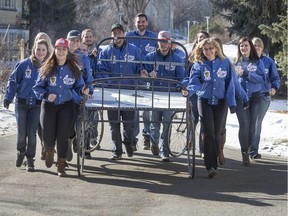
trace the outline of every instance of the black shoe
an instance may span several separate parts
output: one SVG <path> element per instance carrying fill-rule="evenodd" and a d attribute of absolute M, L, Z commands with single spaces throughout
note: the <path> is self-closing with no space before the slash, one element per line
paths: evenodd
<path fill-rule="evenodd" d="M 170 162 L 169 156 L 164 156 L 166 155 L 162 154 L 159 156 L 161 157 L 161 161 L 164 162 Z"/>
<path fill-rule="evenodd" d="M 86 152 L 85 153 L 85 159 L 92 159 L 91 154 Z"/>
<path fill-rule="evenodd" d="M 143 146 L 143 150 L 150 150 L 150 140 L 149 139 L 145 139 L 144 137 Z"/>
<path fill-rule="evenodd" d="M 26 168 L 27 172 L 33 172 L 34 170 L 34 159 L 29 157 L 28 159 L 27 157 L 27 161 L 25 163 Z"/>
<path fill-rule="evenodd" d="M 17 153 L 16 166 L 17 167 L 21 167 L 22 166 L 25 155 L 26 154 L 25 151 L 21 152 L 20 151 Z"/>
<path fill-rule="evenodd" d="M 110 159 L 113 160 L 118 160 L 122 159 L 122 154 L 118 154 L 115 152 L 114 151 Z"/>
<path fill-rule="evenodd" d="M 132 145 L 125 145 L 126 151 L 128 157 L 133 157 L 134 153 Z"/>
<path fill-rule="evenodd" d="M 159 149 L 158 145 L 151 145 L 151 150 L 152 154 L 156 156 L 159 155 L 160 150 Z"/>
<path fill-rule="evenodd" d="M 213 178 L 216 174 L 217 176 L 217 170 L 216 172 L 215 167 L 214 169 L 213 167 L 209 169 L 208 172 L 208 177 L 211 178 Z"/>

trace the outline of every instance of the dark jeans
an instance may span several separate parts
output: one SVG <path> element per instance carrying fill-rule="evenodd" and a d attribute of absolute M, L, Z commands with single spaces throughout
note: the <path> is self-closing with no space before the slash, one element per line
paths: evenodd
<path fill-rule="evenodd" d="M 73 101 L 71 100 L 64 103 L 65 104 L 56 105 L 53 103 L 43 101 L 41 105 L 41 110 L 40 119 L 41 125 L 43 132 L 43 141 L 46 149 L 54 149 L 56 143 L 57 141 L 57 150 L 58 158 L 66 158 L 67 151 L 68 147 L 68 140 L 71 130 L 73 126 L 73 118 L 75 114 L 75 109 L 73 105 Z"/>
<path fill-rule="evenodd" d="M 108 117 L 113 145 L 112 152 L 114 152 L 118 155 L 121 155 L 123 152 L 122 146 L 122 142 L 126 145 L 131 145 L 133 144 L 134 136 L 134 127 L 135 111 L 112 111 L 108 110 L 107 113 L 108 113 Z M 120 127 L 121 118 L 122 116 L 123 126 L 123 142 L 122 139 Z"/>
<path fill-rule="evenodd" d="M 217 162 L 218 152 L 223 123 L 226 117 L 225 100 L 219 100 L 218 105 L 209 105 L 207 101 L 205 100 L 198 99 L 198 110 L 201 120 L 201 124 L 203 136 L 204 154 L 205 156 L 204 161 L 207 171 L 213 167 L 217 169 L 218 165 Z"/>
<path fill-rule="evenodd" d="M 22 152 L 26 152 L 26 156 L 32 158 L 34 158 L 36 153 L 36 134 L 40 116 L 40 105 L 29 105 L 17 103 L 15 105 L 15 112 L 17 124 L 17 150 Z"/>
<path fill-rule="evenodd" d="M 236 107 L 236 112 L 239 124 L 239 130 L 238 135 L 242 153 L 243 152 L 249 152 L 251 146 L 253 142 L 253 138 L 255 134 L 256 130 L 256 124 L 259 113 L 260 107 L 260 97 L 261 96 L 257 95 L 256 96 L 252 96 L 249 101 L 250 105 L 249 109 L 244 110 L 242 102 L 238 99 L 236 99 L 237 106 Z"/>
<path fill-rule="evenodd" d="M 258 112 L 258 116 L 256 124 L 255 132 L 252 145 L 250 150 L 251 156 L 258 154 L 260 139 L 262 127 L 262 123 L 265 116 L 270 105 L 271 100 L 271 96 L 267 95 L 261 95 L 260 102 L 259 110 Z"/>

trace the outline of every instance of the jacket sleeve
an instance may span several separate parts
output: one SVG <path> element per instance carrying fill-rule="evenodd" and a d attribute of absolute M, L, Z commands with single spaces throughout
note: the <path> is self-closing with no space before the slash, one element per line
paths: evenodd
<path fill-rule="evenodd" d="M 40 78 L 40 74 L 39 74 L 35 85 L 33 86 L 33 90 L 36 96 L 39 100 L 43 100 L 44 99 L 48 96 L 49 92 L 47 86 L 48 88 L 47 82 L 47 78 L 42 79 Z"/>
<path fill-rule="evenodd" d="M 247 80 L 251 81 L 253 83 L 264 84 L 265 80 L 265 68 L 263 63 L 262 60 L 259 60 L 257 63 L 257 68 L 256 72 L 247 72 L 246 69 L 243 76 L 246 76 L 247 78 Z"/>
<path fill-rule="evenodd" d="M 202 70 L 201 67 L 199 63 L 194 63 L 192 67 L 190 73 L 190 78 L 188 84 L 187 89 L 189 92 L 189 97 L 193 96 L 198 91 L 200 90 L 202 86 L 201 77 Z"/>
<path fill-rule="evenodd" d="M 17 63 L 10 77 L 9 78 L 7 85 L 6 90 L 5 98 L 3 99 L 9 100 L 7 101 L 12 102 L 16 94 L 18 85 L 21 81 L 23 67 L 22 67 L 21 63 Z"/>

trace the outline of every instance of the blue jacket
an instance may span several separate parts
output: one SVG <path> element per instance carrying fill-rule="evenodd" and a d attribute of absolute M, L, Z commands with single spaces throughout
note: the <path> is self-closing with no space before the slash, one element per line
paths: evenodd
<path fill-rule="evenodd" d="M 199 62 L 194 63 L 191 69 L 190 75 L 190 79 L 187 88 L 190 98 L 193 94 L 197 93 L 198 97 L 208 100 L 208 104 L 213 105 L 218 105 L 218 100 L 222 99 L 226 99 L 227 103 L 229 107 L 236 107 L 235 93 L 235 89 L 233 76 L 234 70 L 228 58 L 226 58 L 222 61 L 220 58 L 216 57 L 215 60 L 211 61 L 205 60 L 203 63 Z"/>
<path fill-rule="evenodd" d="M 157 40 L 144 40 L 139 38 L 140 39 L 127 39 L 128 42 L 135 45 L 136 46 L 141 49 L 141 58 L 143 59 L 148 53 L 153 52 L 156 50 L 157 44 Z M 157 33 L 147 30 L 145 30 L 145 32 L 143 36 L 139 35 L 139 34 L 138 30 L 134 30 L 126 33 L 126 36 L 131 36 L 144 37 L 155 38 L 155 39 L 158 37 Z"/>
<path fill-rule="evenodd" d="M 265 68 L 265 74 L 266 78 L 265 82 L 262 86 L 261 91 L 264 92 L 269 92 L 271 88 L 274 88 L 276 90 L 278 90 L 280 86 L 280 80 L 276 65 L 274 61 L 270 57 L 263 55 L 262 54 L 261 59 Z"/>
<path fill-rule="evenodd" d="M 180 82 L 184 79 L 185 75 L 185 70 L 184 66 L 174 65 L 173 66 L 173 62 L 176 63 L 183 63 L 183 60 L 177 55 L 172 51 L 166 56 L 162 55 L 159 50 L 157 50 L 153 52 L 146 55 L 144 61 L 149 61 L 154 63 L 152 64 L 145 64 L 143 65 L 145 70 L 149 73 L 153 70 L 157 72 L 157 77 L 160 78 L 164 78 L 177 80 Z M 165 82 L 155 81 L 153 86 L 158 86 L 167 87 L 169 83 Z M 162 62 L 167 63 L 167 65 L 163 65 L 159 64 L 158 66 L 157 62 Z"/>
<path fill-rule="evenodd" d="M 106 78 L 107 77 L 121 77 L 127 75 L 140 74 L 140 71 L 142 67 L 140 63 L 140 49 L 135 46 L 124 41 L 124 43 L 122 47 L 118 47 L 112 44 L 107 47 L 100 52 L 99 59 L 99 72 L 104 72 L 106 73 L 102 73 L 102 77 Z M 125 84 L 134 84 L 133 80 L 124 80 L 120 83 Z M 139 63 L 131 62 L 132 61 L 138 61 Z M 124 62 L 115 62 L 118 60 L 122 61 Z"/>
<path fill-rule="evenodd" d="M 263 62 L 260 60 L 256 62 L 253 62 L 248 59 L 248 60 L 242 59 L 244 60 L 236 62 L 236 67 L 241 67 L 242 70 L 244 70 L 243 76 L 239 77 L 238 75 L 238 80 L 241 85 L 250 99 L 253 93 L 261 91 L 261 87 L 263 83 L 264 85 L 265 79 L 265 71 Z"/>
<path fill-rule="evenodd" d="M 16 64 L 16 65 L 8 81 L 5 97 L 4 99 L 9 100 L 7 101 L 12 102 L 15 96 L 24 99 L 26 99 L 26 104 L 29 105 L 35 105 L 36 103 L 37 98 L 32 88 L 35 84 L 38 76 L 38 70 L 33 66 L 30 58 L 27 58 L 20 62 Z"/>
<path fill-rule="evenodd" d="M 85 85 L 93 81 L 92 70 L 91 66 L 90 65 L 90 61 L 89 57 L 85 56 L 79 49 L 73 53 L 79 56 L 79 61 L 78 65 L 79 65 L 82 72 L 82 75 Z M 80 104 L 83 97 L 75 92 L 74 93 L 74 102 Z M 93 93 L 93 87 L 91 84 L 89 87 L 89 94 L 92 95 Z"/>
<path fill-rule="evenodd" d="M 56 94 L 57 96 L 53 103 L 57 105 L 73 99 L 73 95 L 74 91 L 78 94 L 80 95 L 81 91 L 84 86 L 84 82 L 82 76 L 81 78 L 77 80 L 74 76 L 71 70 L 67 64 L 59 66 L 58 66 L 56 70 L 55 76 L 50 75 L 43 79 L 40 78 L 40 75 L 38 76 L 37 81 L 33 89 L 38 99 L 41 100 L 48 101 L 47 97 L 48 97 L 49 94 Z"/>

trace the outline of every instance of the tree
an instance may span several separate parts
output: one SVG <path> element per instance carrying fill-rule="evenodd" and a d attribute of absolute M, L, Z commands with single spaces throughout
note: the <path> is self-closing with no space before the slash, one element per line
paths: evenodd
<path fill-rule="evenodd" d="M 30 14 L 29 12 L 30 30 L 30 44 L 32 45 L 35 36 L 38 32 L 43 31 L 47 33 L 53 40 L 60 37 L 66 37 L 68 31 L 70 31 L 75 21 L 75 12 L 76 4 L 74 1 L 58 0 L 29 0 L 28 3 Z"/>
<path fill-rule="evenodd" d="M 118 11 L 119 14 L 122 14 L 122 16 L 120 15 L 124 24 L 128 27 L 127 28 L 126 30 L 132 30 L 134 27 L 134 19 L 135 15 L 141 12 L 144 13 L 146 8 L 150 1 L 151 0 L 114 0 L 114 2 Z"/>
<path fill-rule="evenodd" d="M 251 37 L 256 36 L 262 38 L 265 44 L 267 49 L 269 50 L 269 54 L 273 57 L 281 44 L 272 44 L 271 39 L 267 36 L 261 33 L 261 31 L 258 26 L 262 24 L 268 25 L 279 22 L 279 17 L 276 15 L 282 15 L 286 14 L 286 8 L 284 5 L 284 0 L 211 0 L 214 8 L 214 13 L 220 13 L 224 18 L 230 22 L 231 26 L 228 26 L 227 28 L 231 35 L 235 33 L 239 36 L 247 36 Z"/>

